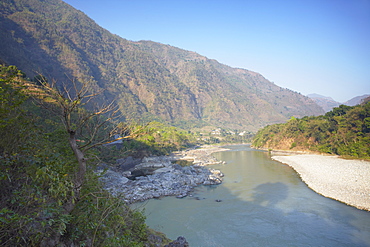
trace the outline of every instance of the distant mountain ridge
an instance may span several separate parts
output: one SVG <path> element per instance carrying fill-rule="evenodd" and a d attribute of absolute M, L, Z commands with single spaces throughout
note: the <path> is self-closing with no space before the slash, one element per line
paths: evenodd
<path fill-rule="evenodd" d="M 268 124 L 283 122 L 292 116 L 299 117 L 323 114 L 322 109 L 309 98 L 293 91 L 279 87 L 267 80 L 259 73 L 227 66 L 193 52 L 150 41 L 133 42 L 119 37 L 102 28 L 80 11 L 59 0 L 5 0 L 0 3 L 0 60 L 12 65 L 16 65 L 31 78 L 39 72 L 50 79 L 55 78 L 59 83 L 68 82 L 70 78 L 75 78 L 79 81 L 88 81 L 92 91 L 105 89 L 104 93 L 99 99 L 100 103 L 109 102 L 114 99 L 124 117 L 145 120 L 156 120 L 185 128 L 211 126 L 254 131 Z"/>
<path fill-rule="evenodd" d="M 324 109 L 325 112 L 327 112 L 331 111 L 334 107 L 338 107 L 343 104 L 346 105 L 350 106 L 354 106 L 362 103 L 363 102 L 361 101 L 370 96 L 369 94 L 367 94 L 360 96 L 355 97 L 343 103 L 338 102 L 333 99 L 330 97 L 329 97 L 313 93 L 315 94 L 308 94 L 307 96 L 312 99 L 320 106 Z"/>
<path fill-rule="evenodd" d="M 341 104 L 330 97 L 325 96 L 317 94 L 308 94 L 307 96 L 312 99 L 320 106 L 324 109 L 325 112 L 327 112 L 331 111 L 334 107 L 337 107 Z"/>
<path fill-rule="evenodd" d="M 353 106 L 357 105 L 362 103 L 362 101 L 370 96 L 370 94 L 366 94 L 364 95 L 358 96 L 351 99 L 343 103 L 344 105 Z"/>
<path fill-rule="evenodd" d="M 331 97 L 325 96 L 318 94 L 315 93 L 311 94 L 306 95 L 311 98 L 319 98 L 326 99 L 334 101 Z"/>

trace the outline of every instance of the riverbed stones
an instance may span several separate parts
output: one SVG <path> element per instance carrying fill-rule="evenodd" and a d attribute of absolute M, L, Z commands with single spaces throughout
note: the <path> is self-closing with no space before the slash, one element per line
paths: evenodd
<path fill-rule="evenodd" d="M 279 156 L 272 156 L 273 159 L 291 166 L 300 176 L 305 183 L 314 191 L 326 197 L 329 197 L 360 209 L 370 211 L 370 162 L 368 161 L 343 159 L 337 156 L 318 155 L 310 154 L 303 155 Z"/>
<path fill-rule="evenodd" d="M 123 186 L 130 180 L 126 177 L 125 177 L 118 173 L 108 169 L 105 173 L 101 180 L 105 185 L 106 187 L 117 186 Z M 103 171 L 102 169 L 101 171 Z"/>
<path fill-rule="evenodd" d="M 129 203 L 165 196 L 176 196 L 180 198 L 186 197 L 193 189 L 196 185 L 216 185 L 222 183 L 223 174 L 219 170 L 211 169 L 203 166 L 195 165 L 183 167 L 177 164 L 172 163 L 173 158 L 169 156 L 160 156 L 158 157 L 146 157 L 130 171 L 122 171 L 121 167 L 115 169 L 111 168 L 103 170 L 97 170 L 103 175 L 101 179 L 104 184 L 104 188 L 115 196 L 122 196 L 125 201 Z"/>

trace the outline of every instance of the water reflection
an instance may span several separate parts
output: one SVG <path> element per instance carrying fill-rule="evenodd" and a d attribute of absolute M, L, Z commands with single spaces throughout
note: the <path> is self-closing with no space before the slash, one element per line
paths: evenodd
<path fill-rule="evenodd" d="M 228 163 L 214 168 L 220 168 L 225 174 L 224 183 L 219 186 L 198 187 L 193 196 L 182 199 L 170 198 L 164 198 L 160 200 L 150 200 L 146 205 L 147 221 L 150 226 L 167 234 L 172 238 L 182 235 L 186 237 L 191 246 L 370 246 L 370 213 L 353 208 L 333 200 L 320 196 L 311 190 L 303 183 L 292 169 L 268 158 L 268 153 L 256 151 L 247 148 L 245 151 L 222 152 L 214 155 L 220 159 L 224 160 Z"/>

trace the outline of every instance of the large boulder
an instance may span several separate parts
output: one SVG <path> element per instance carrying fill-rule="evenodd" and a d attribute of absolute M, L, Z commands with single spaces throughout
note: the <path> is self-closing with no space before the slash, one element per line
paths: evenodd
<path fill-rule="evenodd" d="M 131 156 L 127 156 L 129 157 L 118 159 L 116 161 L 118 169 L 118 170 L 123 171 L 127 171 L 133 168 L 137 165 L 139 165 L 142 161 L 142 159 L 140 158 L 134 158 Z"/>

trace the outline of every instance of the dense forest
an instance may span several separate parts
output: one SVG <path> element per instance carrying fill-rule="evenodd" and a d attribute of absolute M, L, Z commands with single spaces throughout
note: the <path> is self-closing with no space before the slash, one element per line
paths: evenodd
<path fill-rule="evenodd" d="M 10 65 L 15 65 L 32 78 L 39 74 L 55 79 L 57 83 L 68 82 L 71 77 L 80 82 L 88 81 L 92 89 L 98 91 L 104 88 L 104 92 L 93 100 L 102 103 L 115 99 L 124 120 L 131 119 L 162 122 L 188 130 L 219 127 L 243 131 L 256 131 L 267 124 L 283 122 L 292 116 L 299 117 L 323 114 L 322 109 L 310 99 L 298 93 L 280 87 L 269 81 L 258 73 L 243 69 L 232 68 L 193 52 L 184 50 L 171 46 L 149 41 L 133 42 L 112 34 L 98 25 L 86 15 L 60 0 L 6 0 L 0 2 L 0 60 Z"/>
<path fill-rule="evenodd" d="M 165 153 L 192 145 L 193 137 L 187 132 L 157 123 L 141 125 L 137 123 L 125 123 L 114 121 L 115 108 L 104 106 L 93 112 L 85 110 L 83 106 L 95 95 L 84 91 L 84 85 L 78 85 L 74 88 L 56 88 L 50 83 L 37 77 L 33 80 L 27 80 L 26 75 L 14 66 L 0 66 L 0 141 L 0 246 L 55 246 L 59 245 L 76 246 L 148 246 L 163 245 L 169 241 L 166 237 L 148 228 L 145 224 L 145 218 L 141 212 L 133 211 L 119 198 L 115 198 L 102 189 L 98 176 L 94 172 L 96 165 L 100 163 L 112 164 L 115 162 L 113 153 L 118 157 L 129 155 L 139 156 Z M 119 150 L 105 146 L 114 134 L 119 134 L 125 146 Z"/>
<path fill-rule="evenodd" d="M 292 117 L 288 122 L 281 124 L 270 125 L 258 131 L 253 140 L 253 146 L 259 148 L 288 150 L 314 151 L 318 152 L 365 159 L 370 159 L 370 98 L 366 98 L 361 105 L 353 106 L 340 105 L 324 115 L 316 117 L 304 117 L 300 119 Z"/>

